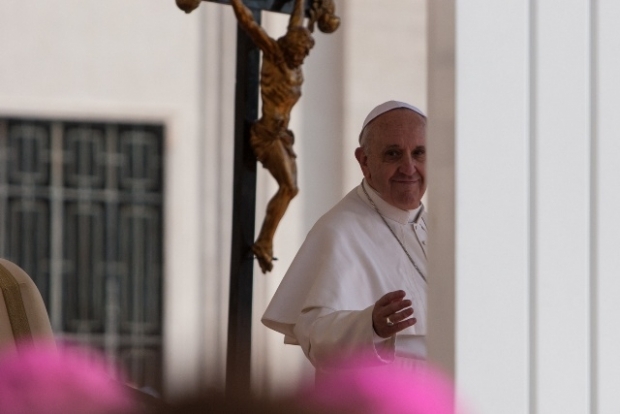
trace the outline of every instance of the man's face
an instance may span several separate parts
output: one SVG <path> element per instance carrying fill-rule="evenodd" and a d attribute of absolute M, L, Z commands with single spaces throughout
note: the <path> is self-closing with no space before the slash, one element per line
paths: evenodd
<path fill-rule="evenodd" d="M 296 44 L 292 44 L 289 48 L 287 48 L 284 52 L 287 65 L 292 69 L 294 69 L 301 66 L 308 55 L 310 51 L 310 47 L 304 43 L 300 43 Z"/>
<path fill-rule="evenodd" d="M 361 147 L 356 150 L 355 154 L 365 178 L 372 188 L 376 190 L 385 201 L 394 206 L 404 210 L 417 208 L 426 190 L 425 172 L 426 152 L 426 122 L 424 118 L 411 110 L 400 108 L 386 112 L 375 119 L 366 127 L 364 132 L 367 150 Z"/>

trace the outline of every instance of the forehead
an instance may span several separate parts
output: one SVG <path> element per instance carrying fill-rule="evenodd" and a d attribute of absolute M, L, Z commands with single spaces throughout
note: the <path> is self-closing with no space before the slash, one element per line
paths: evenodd
<path fill-rule="evenodd" d="M 424 146 L 426 139 L 426 120 L 420 115 L 408 109 L 400 108 L 386 112 L 375 119 L 367 126 L 367 133 L 373 147 L 377 145 L 381 147 L 396 145 L 403 146 Z"/>

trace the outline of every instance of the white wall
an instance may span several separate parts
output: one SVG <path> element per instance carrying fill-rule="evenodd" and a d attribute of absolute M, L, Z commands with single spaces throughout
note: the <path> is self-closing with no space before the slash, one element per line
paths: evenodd
<path fill-rule="evenodd" d="M 613 350 L 620 334 L 617 299 L 620 292 L 617 253 L 620 221 L 615 213 L 620 206 L 620 164 L 612 161 L 620 155 L 617 139 L 620 127 L 612 110 L 620 105 L 620 84 L 612 73 L 618 73 L 619 31 L 614 23 L 620 16 L 620 5 L 612 1 L 443 1 L 430 3 L 429 92 L 430 135 L 437 141 L 430 145 L 431 221 L 440 231 L 434 233 L 430 271 L 438 281 L 431 289 L 431 350 L 433 357 L 455 371 L 460 391 L 469 397 L 476 413 L 614 413 L 620 411 L 620 397 L 614 390 L 620 368 L 620 361 Z M 456 297 L 453 314 L 441 312 L 441 297 Z M 445 264 L 444 255 L 455 257 L 450 266 Z"/>

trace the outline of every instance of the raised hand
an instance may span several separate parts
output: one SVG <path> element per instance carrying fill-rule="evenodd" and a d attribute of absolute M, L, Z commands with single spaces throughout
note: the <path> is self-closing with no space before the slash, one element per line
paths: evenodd
<path fill-rule="evenodd" d="M 373 328 L 378 335 L 383 338 L 388 338 L 405 329 L 413 325 L 418 321 L 414 318 L 410 318 L 414 312 L 411 301 L 405 298 L 405 291 L 399 290 L 398 291 L 390 292 L 381 297 L 375 304 L 372 315 Z"/>

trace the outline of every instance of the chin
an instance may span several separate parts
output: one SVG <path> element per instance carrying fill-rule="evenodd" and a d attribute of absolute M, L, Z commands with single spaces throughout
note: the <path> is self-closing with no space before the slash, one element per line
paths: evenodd
<path fill-rule="evenodd" d="M 397 207 L 404 210 L 411 210 L 416 208 L 420 205 L 421 201 L 421 197 L 417 195 L 406 195 L 393 199 L 396 203 Z"/>

